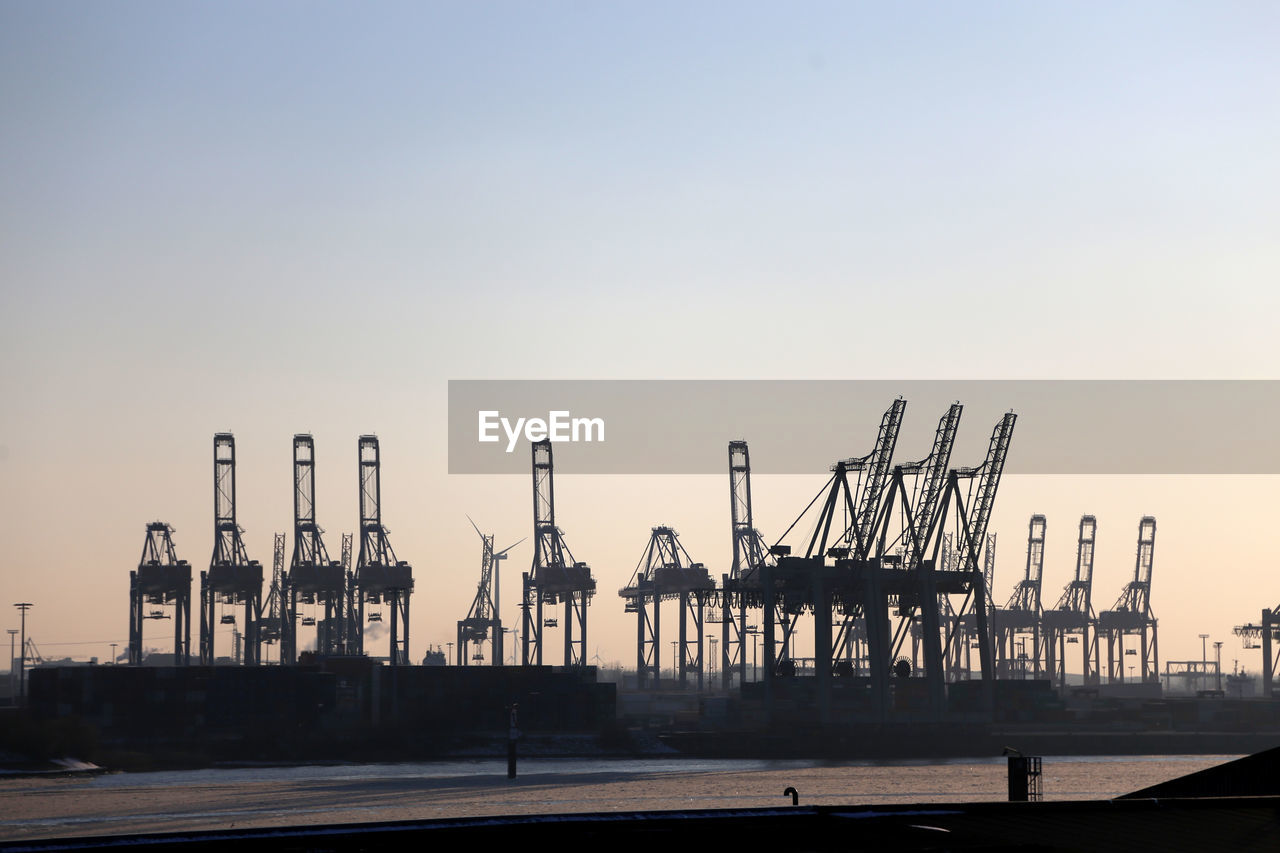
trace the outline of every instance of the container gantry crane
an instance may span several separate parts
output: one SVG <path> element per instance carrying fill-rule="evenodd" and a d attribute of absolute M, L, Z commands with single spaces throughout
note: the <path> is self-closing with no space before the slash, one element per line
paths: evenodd
<path fill-rule="evenodd" d="M 1051 680 L 1061 692 L 1066 690 L 1066 645 L 1080 644 L 1083 686 L 1096 686 L 1098 682 L 1099 664 L 1098 635 L 1095 624 L 1097 619 L 1091 604 L 1091 595 L 1096 535 L 1096 518 L 1092 515 L 1084 515 L 1080 518 L 1075 575 L 1073 580 L 1068 583 L 1054 608 L 1045 612 L 1043 617 L 1046 645 L 1046 667 Z"/>
<path fill-rule="evenodd" d="M 721 668 L 722 686 L 729 689 L 735 669 L 738 674 L 739 684 L 746 683 L 747 637 L 756 635 L 759 629 L 747 625 L 746 617 L 748 605 L 761 606 L 759 573 L 762 565 L 775 560 L 762 534 L 754 526 L 749 448 L 746 441 L 736 440 L 728 444 L 731 522 L 732 559 L 730 572 L 723 575 L 720 594 L 721 644 Z M 748 593 L 749 588 L 755 590 L 755 594 Z"/>
<path fill-rule="evenodd" d="M 307 433 L 293 436 L 294 547 L 284 585 L 285 594 L 284 641 L 282 645 L 282 663 L 296 663 L 298 653 L 297 630 L 300 622 L 316 625 L 316 652 L 324 657 L 345 652 L 348 620 L 344 611 L 347 602 L 346 575 L 342 562 L 330 560 L 323 541 L 323 530 L 316 522 L 315 449 L 313 437 Z M 324 607 L 322 620 L 304 616 L 299 609 L 300 604 Z"/>
<path fill-rule="evenodd" d="M 1255 648 L 1261 646 L 1263 658 L 1262 667 L 1262 695 L 1266 698 L 1272 698 L 1275 683 L 1279 674 L 1277 670 L 1280 665 L 1279 656 L 1275 653 L 1276 642 L 1280 640 L 1280 604 L 1272 608 L 1262 610 L 1260 624 L 1251 623 L 1235 627 L 1234 633 L 1242 639 L 1246 648 Z"/>
<path fill-rule="evenodd" d="M 466 618 L 457 622 L 457 666 L 467 666 L 473 660 L 482 664 L 484 657 L 480 644 L 490 642 L 492 666 L 501 666 L 503 661 L 503 632 L 498 604 L 500 588 L 500 564 L 511 550 L 521 543 L 523 539 L 500 551 L 494 551 L 494 535 L 484 535 L 468 515 L 468 519 L 482 541 L 482 556 L 481 575 L 476 594 Z M 476 646 L 474 656 L 470 649 L 472 643 Z"/>
<path fill-rule="evenodd" d="M 214 547 L 209 570 L 201 573 L 200 661 L 204 666 L 215 663 L 215 633 L 217 624 L 235 624 L 235 614 L 224 614 L 217 619 L 218 604 L 243 605 L 243 664 L 251 665 L 259 664 L 262 606 L 263 570 L 259 562 L 249 560 L 242 539 L 242 531 L 236 520 L 236 461 L 234 436 L 228 432 L 214 435 Z"/>
<path fill-rule="evenodd" d="M 1045 515 L 1036 514 L 1031 516 L 1028 532 L 1026 566 L 1023 580 L 1019 581 L 1006 605 L 992 613 L 992 624 L 996 639 L 996 675 L 1006 678 L 1040 678 L 1042 674 L 1043 650 L 1042 645 L 1042 620 L 1043 614 L 1041 598 L 1046 528 Z M 1031 654 L 1027 654 L 1025 647 L 1028 637 L 1032 642 Z"/>
<path fill-rule="evenodd" d="M 130 610 L 128 660 L 131 665 L 141 665 L 143 652 L 143 624 L 146 619 L 171 618 L 162 611 L 147 611 L 146 605 L 173 606 L 174 638 L 174 663 L 181 666 L 190 664 L 192 570 L 188 562 L 177 558 L 172 536 L 173 528 L 167 523 L 156 521 L 146 525 L 146 537 L 137 569 L 130 572 Z"/>
<path fill-rule="evenodd" d="M 816 670 L 824 713 L 830 678 L 835 670 L 845 673 L 850 663 L 838 661 L 837 649 L 849 654 L 859 634 L 858 623 L 867 613 L 864 600 L 849 583 L 852 576 L 848 567 L 840 568 L 839 560 L 861 562 L 878 546 L 872 534 L 907 402 L 899 397 L 883 414 L 874 446 L 867 455 L 840 461 L 831 466 L 832 476 L 782 536 L 784 540 L 826 493 L 802 556 L 792 555 L 790 546 L 776 544 L 770 551 L 777 557 L 776 565 L 766 565 L 760 575 L 764 615 L 764 678 L 795 671 L 790 658 L 790 638 L 796 615 L 809 608 L 813 613 Z M 836 613 L 840 615 L 835 637 L 832 630 Z M 781 629 L 780 643 L 775 624 Z"/>
<path fill-rule="evenodd" d="M 703 628 L 706 604 L 715 592 L 714 582 L 704 564 L 694 562 L 679 540 L 677 532 L 665 525 L 651 528 L 651 536 L 628 586 L 618 592 L 626 602 L 626 611 L 637 613 L 637 661 L 638 687 L 645 688 L 650 677 L 654 688 L 660 685 L 660 613 L 662 600 L 679 600 L 678 646 L 678 672 L 674 674 L 682 687 L 686 685 L 689 671 L 695 674 L 699 691 L 703 686 Z M 693 627 L 693 639 L 689 635 L 689 624 Z"/>
<path fill-rule="evenodd" d="M 365 435 L 358 438 L 360 522 L 361 541 L 355 576 L 360 630 L 347 642 L 349 650 L 354 642 L 356 654 L 364 654 L 363 635 L 365 603 L 386 604 L 390 610 L 390 630 L 389 661 L 392 666 L 409 665 L 409 605 L 414 586 L 412 568 L 408 562 L 398 560 L 391 546 L 387 528 L 382 524 L 380 478 L 380 445 L 376 435 Z"/>
<path fill-rule="evenodd" d="M 554 498 L 554 468 L 551 440 L 540 440 L 531 445 L 534 513 L 534 554 L 530 571 L 522 574 L 522 617 L 521 656 L 523 665 L 543 665 L 543 632 L 550 620 L 544 620 L 544 604 L 564 603 L 564 666 L 586 666 L 587 606 L 596 589 L 596 583 L 587 564 L 575 560 L 556 524 Z"/>
<path fill-rule="evenodd" d="M 1150 605 L 1150 596 L 1156 528 L 1156 519 L 1146 515 L 1140 520 L 1133 581 L 1127 584 L 1112 609 L 1098 614 L 1097 631 L 1107 638 L 1108 678 L 1110 683 L 1124 683 L 1124 656 L 1136 653 L 1140 654 L 1141 682 L 1146 683 L 1159 683 L 1157 622 Z M 1125 648 L 1124 638 L 1129 635 L 1139 636 L 1139 650 Z"/>

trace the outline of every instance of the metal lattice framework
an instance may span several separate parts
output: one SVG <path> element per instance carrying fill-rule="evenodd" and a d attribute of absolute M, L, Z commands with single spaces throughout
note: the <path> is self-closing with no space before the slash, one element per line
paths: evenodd
<path fill-rule="evenodd" d="M 264 615 L 261 622 L 260 639 L 262 644 L 273 644 L 282 640 L 284 632 L 284 599 L 286 534 L 282 532 L 274 533 L 273 544 L 272 579 L 264 606 Z"/>
<path fill-rule="evenodd" d="M 703 629 L 706 604 L 715 594 L 715 585 L 704 564 L 694 562 L 680 542 L 676 531 L 666 525 L 651 528 L 651 535 L 629 584 L 618 593 L 626 601 L 625 610 L 637 614 L 637 670 L 639 688 L 659 686 L 661 669 L 660 605 L 663 600 L 679 601 L 677 682 L 683 687 L 687 685 L 688 673 L 694 672 L 699 690 L 703 685 Z M 688 631 L 692 624 L 692 638 Z"/>
<path fill-rule="evenodd" d="M 1046 641 L 1046 668 L 1051 679 L 1061 691 L 1066 689 L 1066 661 L 1068 644 L 1080 644 L 1082 681 L 1083 686 L 1097 686 L 1099 667 L 1098 634 L 1095 625 L 1097 618 L 1094 613 L 1091 600 L 1097 524 L 1093 515 L 1084 515 L 1080 518 L 1074 579 L 1068 583 L 1056 605 L 1042 615 Z"/>
<path fill-rule="evenodd" d="M 544 619 L 544 604 L 564 604 L 564 666 L 586 666 L 587 606 L 597 587 L 587 563 L 576 561 L 564 541 L 555 519 L 553 454 L 551 440 L 541 440 L 531 445 L 534 513 L 534 553 L 530 571 L 522 574 L 522 665 L 543 665 L 543 628 L 555 626 L 555 619 Z"/>
<path fill-rule="evenodd" d="M 377 436 L 365 435 L 358 438 L 360 525 L 360 546 L 355 575 L 355 584 L 357 592 L 358 624 L 363 627 L 365 620 L 365 604 L 386 604 L 390 611 L 390 635 L 388 660 L 392 666 L 409 665 L 409 601 L 415 586 L 409 562 L 398 560 L 389 540 L 389 532 L 382 522 L 382 508 L 380 476 L 380 446 Z M 358 654 L 364 654 L 363 631 L 357 631 L 347 642 L 348 650 Z M 381 613 L 370 614 L 371 621 L 380 621 Z"/>
<path fill-rule="evenodd" d="M 1097 620 L 1097 631 L 1107 639 L 1108 679 L 1110 683 L 1124 683 L 1124 657 L 1137 655 L 1140 659 L 1134 668 L 1140 668 L 1140 681 L 1146 683 L 1159 683 L 1159 667 L 1157 622 L 1150 605 L 1150 596 L 1157 520 L 1149 515 L 1140 519 L 1133 580 L 1128 583 L 1111 609 L 1100 613 Z M 1126 636 L 1137 636 L 1139 649 L 1125 648 Z"/>
<path fill-rule="evenodd" d="M 224 613 L 215 621 L 219 604 L 243 605 L 243 663 L 250 666 L 259 663 L 262 604 L 263 572 L 261 564 L 248 558 L 242 538 L 242 531 L 236 520 L 236 461 L 234 436 L 228 432 L 214 435 L 214 547 L 209 569 L 201 575 L 200 662 L 206 666 L 215 662 L 215 624 L 235 624 L 234 613 Z"/>
<path fill-rule="evenodd" d="M 494 549 L 494 535 L 484 535 L 468 515 L 469 521 L 482 541 L 481 574 L 476 593 L 466 618 L 457 622 L 457 664 L 464 667 L 472 662 L 483 663 L 484 655 L 481 644 L 488 642 L 490 646 L 492 665 L 501 665 L 503 661 L 503 631 L 498 604 L 500 597 L 500 564 L 511 550 L 521 543 L 523 539 L 499 552 Z M 473 655 L 471 648 L 474 643 L 475 649 Z"/>
<path fill-rule="evenodd" d="M 286 607 L 281 658 L 283 663 L 296 663 L 298 652 L 298 624 L 316 627 L 316 653 L 322 655 L 343 654 L 347 646 L 348 622 L 345 612 L 347 602 L 346 573 L 341 562 L 330 559 L 323 541 L 323 530 L 316 521 L 315 448 L 313 437 L 307 433 L 293 436 L 294 506 L 294 548 L 284 583 Z M 305 615 L 299 604 L 323 607 L 322 620 Z"/>
<path fill-rule="evenodd" d="M 131 665 L 141 665 L 143 654 L 143 627 L 145 620 L 171 618 L 174 623 L 174 661 L 176 665 L 188 665 L 190 661 L 192 571 L 189 562 L 178 559 L 172 537 L 173 529 L 169 524 L 157 521 L 146 525 L 146 536 L 137 570 L 130 572 L 130 610 L 128 660 Z M 147 609 L 147 605 L 161 606 L 158 610 Z M 171 615 L 164 612 L 167 607 L 173 607 Z"/>

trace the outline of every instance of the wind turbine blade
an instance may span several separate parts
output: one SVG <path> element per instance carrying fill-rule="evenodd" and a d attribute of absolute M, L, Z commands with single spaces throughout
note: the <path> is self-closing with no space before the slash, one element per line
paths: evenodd
<path fill-rule="evenodd" d="M 505 554 L 523 542 L 528 537 L 525 537 L 508 547 L 502 551 L 495 554 L 495 557 L 499 557 Z"/>
<path fill-rule="evenodd" d="M 468 520 L 477 533 L 483 541 L 485 537 L 480 530 L 473 520 L 467 515 Z"/>

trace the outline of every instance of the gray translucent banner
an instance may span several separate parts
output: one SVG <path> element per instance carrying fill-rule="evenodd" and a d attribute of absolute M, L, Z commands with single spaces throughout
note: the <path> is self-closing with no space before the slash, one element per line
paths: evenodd
<path fill-rule="evenodd" d="M 449 382 L 449 471 L 453 474 L 528 474 L 530 467 L 530 440 L 551 436 L 557 473 L 624 474 L 721 474 L 727 471 L 727 442 L 747 439 L 755 474 L 808 474 L 825 472 L 835 460 L 864 455 L 872 450 L 883 413 L 899 395 L 908 400 L 894 460 L 905 463 L 927 457 L 939 419 L 955 400 L 965 405 L 951 460 L 954 467 L 982 464 L 994 425 L 1009 410 L 1018 416 L 1005 471 L 1010 474 L 1280 474 L 1280 443 L 1275 432 L 1280 413 L 1280 382 L 1257 380 L 1167 381 L 1025 380 L 983 381 L 453 380 Z"/>

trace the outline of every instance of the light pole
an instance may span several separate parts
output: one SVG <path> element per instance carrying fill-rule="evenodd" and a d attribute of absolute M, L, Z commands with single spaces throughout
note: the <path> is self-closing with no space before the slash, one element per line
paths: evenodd
<path fill-rule="evenodd" d="M 673 648 L 673 670 L 672 677 L 673 679 L 677 678 L 678 672 L 677 654 L 678 648 L 678 640 L 672 640 L 671 644 Z"/>
<path fill-rule="evenodd" d="M 25 705 L 25 653 L 26 649 L 25 622 L 25 617 L 26 613 L 33 605 L 27 602 L 13 604 L 21 612 L 21 633 L 19 649 L 19 704 Z"/>
<path fill-rule="evenodd" d="M 1206 674 L 1207 676 L 1207 660 L 1206 641 L 1209 635 L 1203 633 L 1198 635 L 1202 641 L 1202 664 L 1201 675 L 1199 681 L 1200 685 L 1199 689 L 1204 690 L 1203 681 Z"/>
<path fill-rule="evenodd" d="M 1215 641 L 1215 653 L 1216 685 L 1216 690 L 1220 693 L 1222 690 L 1221 663 L 1221 648 L 1224 641 Z"/>

